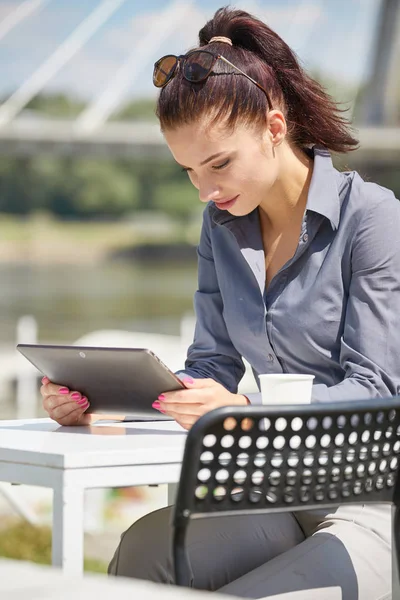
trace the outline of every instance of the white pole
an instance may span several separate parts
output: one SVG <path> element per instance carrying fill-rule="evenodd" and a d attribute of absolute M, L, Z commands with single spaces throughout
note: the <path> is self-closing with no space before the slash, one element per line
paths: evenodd
<path fill-rule="evenodd" d="M 114 76 L 108 83 L 103 93 L 98 96 L 93 103 L 83 110 L 76 120 L 74 126 L 77 135 L 90 133 L 102 126 L 118 105 L 126 89 L 131 85 L 142 69 L 146 67 L 148 59 L 179 26 L 184 26 L 185 22 L 190 16 L 192 8 L 191 2 L 178 0 L 168 5 L 164 12 L 158 15 L 149 29 L 144 33 L 139 42 L 133 45 L 131 54 L 116 72 Z"/>
<path fill-rule="evenodd" d="M 8 14 L 0 23 L 0 41 L 13 29 L 20 23 L 25 19 L 31 16 L 40 9 L 41 9 L 52 0 L 27 0 L 18 5 L 16 9 Z"/>
<path fill-rule="evenodd" d="M 17 418 L 36 418 L 36 413 L 37 394 L 36 387 L 36 370 L 23 357 L 18 355 L 19 365 L 17 378 L 16 395 Z M 30 315 L 26 315 L 19 319 L 17 325 L 17 343 L 27 343 L 32 344 L 37 343 L 38 333 L 38 328 L 37 323 L 34 317 Z"/>
<path fill-rule="evenodd" d="M 126 0 L 104 0 L 99 6 L 94 9 L 84 21 L 82 21 L 70 35 L 55 51 L 0 107 L 0 127 L 4 126 L 16 116 L 24 107 L 65 64 L 81 49 L 88 40 L 110 17 Z"/>

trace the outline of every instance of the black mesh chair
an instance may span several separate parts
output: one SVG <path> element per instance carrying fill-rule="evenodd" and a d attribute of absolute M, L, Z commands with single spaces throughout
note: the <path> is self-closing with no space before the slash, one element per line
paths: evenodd
<path fill-rule="evenodd" d="M 400 396 L 395 398 L 322 404 L 300 405 L 229 407 L 219 408 L 203 416 L 188 433 L 173 518 L 174 535 L 173 552 L 176 585 L 193 587 L 193 576 L 184 544 L 189 520 L 220 515 L 279 512 L 335 506 L 346 503 L 393 503 L 395 507 L 393 530 L 397 567 L 400 555 L 400 524 L 399 519 L 400 493 L 397 475 L 400 455 Z"/>

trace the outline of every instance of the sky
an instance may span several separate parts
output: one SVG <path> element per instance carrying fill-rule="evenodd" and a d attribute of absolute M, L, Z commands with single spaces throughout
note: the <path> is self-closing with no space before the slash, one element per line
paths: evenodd
<path fill-rule="evenodd" d="M 157 93 L 151 82 L 153 62 L 166 53 L 182 54 L 188 49 L 197 45 L 197 32 L 222 4 L 213 0 L 68 0 L 0 0 L 0 96 L 4 97 L 14 92 L 36 72 L 61 44 L 66 44 L 72 33 L 94 11 L 109 6 L 116 8 L 110 17 L 66 63 L 48 80 L 44 77 L 42 89 L 44 93 L 63 92 L 90 102 L 114 88 L 120 90 L 114 102 L 121 106 L 131 99 L 154 97 Z M 317 69 L 326 75 L 353 86 L 359 86 L 368 76 L 380 0 L 237 0 L 233 6 L 250 12 L 263 20 L 291 46 L 307 69 Z M 31 13 L 10 29 L 10 23 L 23 12 Z"/>

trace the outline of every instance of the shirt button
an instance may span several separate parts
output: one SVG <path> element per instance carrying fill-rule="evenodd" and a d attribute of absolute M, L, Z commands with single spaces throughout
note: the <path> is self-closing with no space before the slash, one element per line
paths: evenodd
<path fill-rule="evenodd" d="M 302 239 L 304 243 L 307 243 L 309 237 L 307 233 L 304 234 Z"/>
<path fill-rule="evenodd" d="M 273 362 L 274 360 L 274 356 L 271 354 L 269 354 L 268 357 L 269 362 Z"/>

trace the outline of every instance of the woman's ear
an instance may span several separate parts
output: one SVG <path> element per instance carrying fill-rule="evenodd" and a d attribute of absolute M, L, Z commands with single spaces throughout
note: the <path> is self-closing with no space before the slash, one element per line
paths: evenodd
<path fill-rule="evenodd" d="M 283 114 L 280 110 L 273 110 L 268 113 L 267 118 L 267 129 L 270 140 L 270 142 L 274 148 L 282 144 L 286 136 L 287 132 L 287 126 L 285 118 Z"/>

